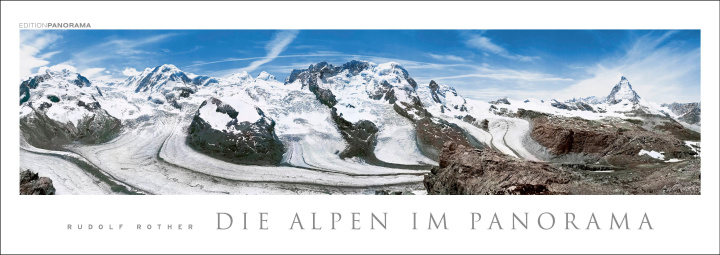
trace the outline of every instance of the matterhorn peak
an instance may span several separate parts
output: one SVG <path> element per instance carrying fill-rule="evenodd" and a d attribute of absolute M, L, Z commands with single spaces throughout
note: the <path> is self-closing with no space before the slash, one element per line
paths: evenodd
<path fill-rule="evenodd" d="M 612 104 L 615 104 L 623 100 L 626 100 L 633 103 L 639 103 L 640 97 L 633 89 L 628 79 L 624 76 L 622 76 L 620 82 L 615 85 L 611 91 L 611 92 L 607 98 L 607 101 Z"/>

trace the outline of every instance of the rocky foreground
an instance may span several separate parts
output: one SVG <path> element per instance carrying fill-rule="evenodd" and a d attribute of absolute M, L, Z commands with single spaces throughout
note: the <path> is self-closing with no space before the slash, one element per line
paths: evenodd
<path fill-rule="evenodd" d="M 39 177 L 38 173 L 34 173 L 29 170 L 25 170 L 20 173 L 20 185 L 19 189 L 20 191 L 20 195 L 55 195 L 55 189 L 50 178 L 44 177 Z"/>
<path fill-rule="evenodd" d="M 425 175 L 424 183 L 429 195 L 453 195 L 457 194 L 474 195 L 496 195 L 509 194 L 513 195 L 552 194 L 700 194 L 700 159 L 694 159 L 673 163 L 642 164 L 628 169 L 610 167 L 602 168 L 593 168 L 567 164 L 558 164 L 529 161 L 512 157 L 490 149 L 479 149 L 471 148 L 451 142 L 446 142 L 440 156 L 439 167 L 434 167 L 429 174 Z"/>

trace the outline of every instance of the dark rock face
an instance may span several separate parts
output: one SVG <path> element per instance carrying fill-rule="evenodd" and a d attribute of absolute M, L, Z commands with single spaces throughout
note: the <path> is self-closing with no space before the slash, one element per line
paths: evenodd
<path fill-rule="evenodd" d="M 44 74 L 42 75 L 38 75 L 22 82 L 20 86 L 20 103 L 21 105 L 29 100 L 30 96 L 30 89 L 35 89 L 41 83 L 52 78 L 49 74 Z"/>
<path fill-rule="evenodd" d="M 442 103 L 440 99 L 439 98 L 438 93 L 439 85 L 433 80 L 431 80 L 429 86 L 431 93 L 432 98 L 434 102 L 438 103 Z"/>
<path fill-rule="evenodd" d="M 374 148 L 377 142 L 377 132 L 379 131 L 375 124 L 366 120 L 361 120 L 354 124 L 344 119 L 338 115 L 336 109 L 332 108 L 331 112 L 333 120 L 334 120 L 341 132 L 341 134 L 346 142 L 348 142 L 348 146 L 344 151 L 339 154 L 341 158 L 359 157 L 364 158 L 375 158 L 374 152 Z"/>
<path fill-rule="evenodd" d="M 499 104 L 503 104 L 510 105 L 510 103 L 507 98 L 506 96 L 506 98 L 502 98 L 494 101 L 491 101 L 488 103 L 497 105 Z"/>
<path fill-rule="evenodd" d="M 85 144 L 100 144 L 111 140 L 117 135 L 122 127 L 121 121 L 110 115 L 104 110 L 100 106 L 98 102 L 94 102 L 86 103 L 78 100 L 77 105 L 83 107 L 95 114 L 91 117 L 83 118 L 79 123 L 62 123 L 49 118 L 45 113 L 52 105 L 47 102 L 35 107 L 31 102 L 29 106 L 33 109 L 33 113 L 20 119 L 20 128 L 27 142 L 36 147 L 47 149 L 58 149 L 63 145 L 73 142 L 79 142 Z"/>
<path fill-rule="evenodd" d="M 20 173 L 20 195 L 55 195 L 55 189 L 52 183 L 52 180 L 46 177 L 39 177 L 38 173 L 34 173 L 29 170 L 25 170 Z"/>
<path fill-rule="evenodd" d="M 561 187 L 571 180 L 564 176 L 563 172 L 545 163 L 534 162 L 517 159 L 489 149 L 476 149 L 450 142 L 446 142 L 444 146 L 440 157 L 439 167 L 434 167 L 429 175 L 425 175 L 424 184 L 429 194 L 434 195 L 441 194 L 446 195 L 455 194 L 476 195 L 481 194 L 490 195 L 513 194 L 521 195 L 544 194 L 562 194 L 567 191 Z"/>
<path fill-rule="evenodd" d="M 489 132 L 489 122 L 487 119 L 479 120 L 470 115 L 467 115 L 463 117 L 462 120 L 475 126 L 482 129 L 487 132 Z"/>
<path fill-rule="evenodd" d="M 91 82 L 85 77 L 79 74 L 77 74 L 77 77 L 74 81 L 73 79 L 73 83 L 79 87 L 87 87 L 91 86 Z"/>
<path fill-rule="evenodd" d="M 188 144 L 193 148 L 208 155 L 234 163 L 257 165 L 276 165 L 280 163 L 285 149 L 274 132 L 275 122 L 264 114 L 260 109 L 254 108 L 261 117 L 254 123 L 246 122 L 239 122 L 237 118 L 239 113 L 231 106 L 215 98 L 211 98 L 201 104 L 200 108 L 204 107 L 208 104 L 214 104 L 218 107 L 216 111 L 228 115 L 232 120 L 226 124 L 227 130 L 219 130 L 215 129 L 205 120 L 200 117 L 199 110 L 194 117 L 189 129 Z"/>
<path fill-rule="evenodd" d="M 179 96 L 184 98 L 188 98 L 190 95 L 195 93 L 195 91 L 189 88 L 175 88 L 173 89 L 179 92 Z"/>

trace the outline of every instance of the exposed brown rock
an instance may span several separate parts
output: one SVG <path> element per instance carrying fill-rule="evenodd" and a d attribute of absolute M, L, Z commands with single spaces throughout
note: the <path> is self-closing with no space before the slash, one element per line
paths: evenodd
<path fill-rule="evenodd" d="M 412 105 L 404 103 L 394 105 L 394 110 L 400 115 L 414 122 L 416 129 L 417 140 L 418 146 L 422 154 L 432 159 L 437 160 L 445 142 L 449 141 L 469 147 L 482 148 L 482 144 L 470 135 L 466 134 L 464 130 L 455 124 L 449 122 L 440 118 L 434 117 L 423 107 L 419 101 Z"/>
<path fill-rule="evenodd" d="M 567 177 L 573 174 L 556 168 L 545 163 L 528 161 L 512 157 L 490 149 L 476 149 L 450 142 L 446 142 L 440 157 L 439 167 L 433 168 L 430 174 L 425 176 L 424 184 L 429 194 L 485 194 L 489 195 L 498 194 L 561 194 L 568 192 L 562 187 L 571 180 Z"/>
<path fill-rule="evenodd" d="M 579 194 L 583 195 L 600 194 L 700 194 L 700 158 L 692 158 L 675 163 L 661 163 L 639 164 L 632 168 L 622 168 L 592 165 L 563 164 L 552 164 L 528 161 L 511 157 L 490 149 L 474 149 L 451 142 L 446 142 L 440 157 L 440 166 L 432 169 L 430 174 L 425 175 L 424 184 L 429 195 L 446 195 L 461 194 L 484 195 L 515 194 L 521 195 L 544 194 Z"/>
<path fill-rule="evenodd" d="M 39 177 L 38 173 L 34 173 L 29 170 L 25 170 L 20 173 L 20 185 L 19 187 L 20 191 L 20 195 L 55 195 L 55 189 L 52 183 L 52 180 L 47 177 Z"/>
<path fill-rule="evenodd" d="M 599 158 L 606 157 L 610 159 L 618 158 L 622 161 L 631 161 L 638 156 L 639 150 L 651 150 L 664 152 L 665 158 L 690 158 L 696 154 L 680 140 L 673 136 L 664 135 L 646 130 L 639 124 L 632 121 L 616 119 L 598 121 L 554 116 L 540 116 L 533 119 L 533 128 L 531 132 L 531 137 L 551 151 L 554 155 L 561 155 L 571 153 L 579 153 L 595 155 Z M 623 165 L 633 162 L 619 162 Z"/>

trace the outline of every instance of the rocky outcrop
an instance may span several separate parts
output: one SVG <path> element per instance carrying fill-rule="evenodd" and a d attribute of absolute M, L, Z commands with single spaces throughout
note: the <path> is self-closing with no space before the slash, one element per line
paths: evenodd
<path fill-rule="evenodd" d="M 20 195 L 55 195 L 55 189 L 51 179 L 47 177 L 39 177 L 38 173 L 31 172 L 30 170 L 25 170 L 20 172 L 20 184 L 19 188 L 20 192 Z"/>
<path fill-rule="evenodd" d="M 497 100 L 488 102 L 491 104 L 497 105 L 501 104 L 510 105 L 510 102 L 509 102 L 507 97 L 503 98 L 501 98 Z"/>
<path fill-rule="evenodd" d="M 451 141 L 458 144 L 470 147 L 483 148 L 483 144 L 478 141 L 472 136 L 468 134 L 465 130 L 455 124 L 449 122 L 440 118 L 434 117 L 420 104 L 411 105 L 404 103 L 394 105 L 394 109 L 397 113 L 413 122 L 416 128 L 417 144 L 422 154 L 432 159 L 437 160 L 443 145 L 446 141 Z"/>
<path fill-rule="evenodd" d="M 191 123 L 189 128 L 188 145 L 193 148 L 205 154 L 234 163 L 258 165 L 276 165 L 280 163 L 285 149 L 275 133 L 275 122 L 264 114 L 259 108 L 253 107 L 246 109 L 236 109 L 216 98 L 210 98 L 202 103 Z M 205 107 L 212 107 L 211 110 L 225 118 L 219 120 L 210 118 L 204 119 L 200 111 Z M 238 114 L 248 114 L 237 110 L 257 111 L 249 114 L 260 117 L 249 122 L 238 118 Z"/>
<path fill-rule="evenodd" d="M 545 163 L 527 161 L 515 158 L 490 149 L 476 149 L 450 142 L 445 142 L 440 158 L 439 166 L 432 169 L 430 174 L 426 174 L 423 182 L 429 194 L 434 195 L 440 194 L 445 195 L 455 194 L 476 195 L 482 194 L 487 195 L 517 194 L 521 195 L 544 194 L 562 194 L 568 191 L 562 187 L 571 180 L 565 175 L 571 175 L 570 173 L 557 169 Z"/>
<path fill-rule="evenodd" d="M 120 131 L 122 125 L 120 120 L 110 115 L 103 109 L 99 103 L 95 101 L 86 103 L 79 99 L 74 105 L 88 111 L 89 114 L 80 119 L 77 123 L 67 122 L 62 122 L 52 118 L 47 115 L 48 110 L 52 107 L 64 107 L 60 105 L 55 105 L 45 102 L 37 106 L 31 102 L 29 105 L 33 110 L 29 115 L 20 119 L 20 128 L 25 137 L 26 141 L 36 147 L 48 149 L 57 149 L 67 144 L 74 142 L 79 142 L 85 144 L 98 144 L 106 142 L 114 138 Z"/>
<path fill-rule="evenodd" d="M 338 115 L 336 109 L 332 107 L 331 111 L 331 115 L 341 133 L 342 136 L 348 145 L 344 151 L 340 153 L 340 158 L 349 158 L 353 157 L 370 158 L 375 159 L 374 150 L 377 140 L 376 141 L 378 129 L 376 125 L 370 121 L 365 120 L 361 120 L 355 123 L 347 121 Z"/>
<path fill-rule="evenodd" d="M 555 155 L 561 155 L 575 153 L 590 155 L 598 158 L 615 159 L 617 164 L 625 165 L 642 162 L 638 154 L 641 150 L 664 152 L 665 157 L 683 159 L 697 155 L 694 151 L 685 145 L 683 141 L 674 137 L 649 131 L 634 121 L 615 119 L 607 119 L 599 121 L 555 116 L 541 116 L 532 119 L 533 127 L 531 131 L 531 137 Z"/>

